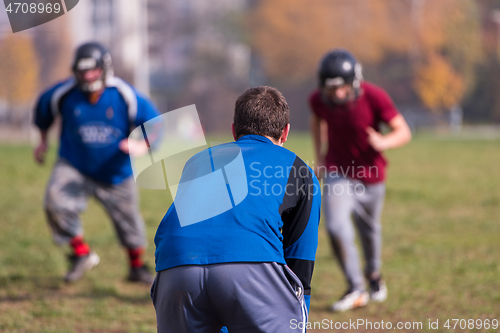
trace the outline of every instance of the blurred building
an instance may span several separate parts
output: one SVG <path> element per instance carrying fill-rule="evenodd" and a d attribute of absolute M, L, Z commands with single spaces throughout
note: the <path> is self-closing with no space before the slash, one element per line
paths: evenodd
<path fill-rule="evenodd" d="M 244 11 L 247 7 L 247 0 L 219 0 L 215 1 L 195 0 L 148 0 L 149 48 L 152 96 L 165 109 L 174 109 L 187 103 L 198 103 L 199 112 L 203 113 L 204 107 L 216 116 L 219 107 L 213 105 L 202 95 L 213 94 L 224 94 L 224 85 L 236 87 L 248 85 L 251 61 L 250 47 L 244 41 L 241 23 Z M 219 91 L 214 91 L 215 85 L 219 87 Z M 205 124 L 210 128 L 210 124 Z"/>
<path fill-rule="evenodd" d="M 87 0 L 78 2 L 78 6 L 62 17 L 22 33 L 33 37 L 39 64 L 39 92 L 70 75 L 70 66 L 75 48 L 84 42 L 97 41 L 108 47 L 112 54 L 115 73 L 138 88 L 142 92 L 151 96 L 162 112 L 191 104 L 197 104 L 205 130 L 224 130 L 231 121 L 234 100 L 252 81 L 251 73 L 262 73 L 251 69 L 255 64 L 245 31 L 242 24 L 249 0 L 151 0 Z M 0 28 L 7 27 L 10 34 L 7 15 L 0 16 Z M 0 102 L 0 113 L 4 108 Z"/>
<path fill-rule="evenodd" d="M 1 40 L 6 32 L 10 31 L 9 21 L 8 20 L 7 13 L 3 11 L 0 11 L 0 42 L 1 44 Z M 4 122 L 6 120 L 8 113 L 8 106 L 6 101 L 1 98 L 0 99 L 0 124 Z"/>
<path fill-rule="evenodd" d="M 79 2 L 78 7 L 67 14 L 71 32 L 72 48 L 85 41 L 94 40 L 100 41 L 112 51 L 116 74 L 135 85 L 140 91 L 151 95 L 162 112 L 192 103 L 204 103 L 204 98 L 196 98 L 212 90 L 215 81 L 219 82 L 219 86 L 247 86 L 249 77 L 251 58 L 250 47 L 242 42 L 241 17 L 247 5 L 247 0 L 218 0 L 209 2 L 204 0 L 88 0 Z M 219 89 L 215 94 L 223 94 L 223 89 Z"/>
<path fill-rule="evenodd" d="M 7 12 L 2 10 L 1 12 L 0 10 L 0 39 L 5 33 L 10 32 L 11 32 L 11 30 L 7 14 Z"/>
<path fill-rule="evenodd" d="M 67 14 L 71 32 L 73 48 L 84 42 L 95 40 L 100 42 L 109 48 L 112 53 L 116 74 L 132 83 L 143 93 L 149 94 L 148 44 L 147 17 L 147 0 L 88 0 L 79 2 L 77 7 Z"/>

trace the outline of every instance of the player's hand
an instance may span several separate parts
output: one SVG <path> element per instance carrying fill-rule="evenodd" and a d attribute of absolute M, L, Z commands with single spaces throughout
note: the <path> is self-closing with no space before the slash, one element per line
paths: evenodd
<path fill-rule="evenodd" d="M 119 145 L 119 149 L 123 152 L 127 154 L 129 154 L 133 157 L 139 157 L 144 155 L 149 152 L 148 151 L 148 147 L 145 141 L 144 140 L 140 140 L 128 139 L 128 138 L 120 141 Z"/>
<path fill-rule="evenodd" d="M 43 164 L 45 160 L 45 156 L 47 149 L 48 146 L 46 142 L 41 142 L 34 150 L 34 157 L 35 161 L 39 164 Z"/>
<path fill-rule="evenodd" d="M 371 127 L 367 127 L 366 131 L 368 135 L 368 142 L 376 151 L 381 152 L 387 149 L 386 142 L 386 141 L 383 135 L 375 130 Z"/>

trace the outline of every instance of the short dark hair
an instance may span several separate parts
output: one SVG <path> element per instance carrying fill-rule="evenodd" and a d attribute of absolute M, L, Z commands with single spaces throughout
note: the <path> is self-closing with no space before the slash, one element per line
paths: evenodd
<path fill-rule="evenodd" d="M 238 138 L 244 135 L 252 134 L 270 137 L 278 141 L 281 136 L 283 131 L 289 122 L 289 107 L 284 97 L 277 89 L 267 86 L 260 86 L 247 89 L 236 101 L 233 121 L 235 127 L 236 137 Z"/>

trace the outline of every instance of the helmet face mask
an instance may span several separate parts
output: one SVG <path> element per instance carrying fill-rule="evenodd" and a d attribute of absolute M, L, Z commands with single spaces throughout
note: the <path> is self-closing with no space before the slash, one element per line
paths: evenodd
<path fill-rule="evenodd" d="M 80 89 L 85 92 L 93 92 L 101 90 L 104 86 L 104 73 L 103 69 L 98 67 L 87 69 L 79 69 L 75 71 L 75 76 L 78 82 Z"/>
<path fill-rule="evenodd" d="M 326 99 L 330 103 L 340 105 L 344 104 L 353 99 L 355 90 L 352 84 L 346 83 L 348 84 L 344 84 L 332 86 L 326 86 L 321 89 L 323 99 Z"/>
<path fill-rule="evenodd" d="M 76 51 L 72 67 L 73 72 L 78 83 L 78 86 L 83 92 L 90 93 L 98 91 L 105 87 L 106 78 L 113 75 L 112 70 L 112 63 L 111 56 L 107 50 L 99 43 L 92 42 L 81 45 Z M 100 71 L 96 71 L 96 69 L 100 69 Z M 100 73 L 95 77 L 96 73 Z"/>
<path fill-rule="evenodd" d="M 319 84 L 324 98 L 330 103 L 339 104 L 343 104 L 355 98 L 359 95 L 360 87 L 360 83 L 362 79 L 362 70 L 361 66 L 353 55 L 345 49 L 336 49 L 326 54 L 321 61 L 318 74 L 319 78 Z M 349 92 L 345 97 L 344 90 Z"/>

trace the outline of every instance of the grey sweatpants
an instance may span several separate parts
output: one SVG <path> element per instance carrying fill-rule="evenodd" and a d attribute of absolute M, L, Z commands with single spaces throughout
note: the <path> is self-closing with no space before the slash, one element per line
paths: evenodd
<path fill-rule="evenodd" d="M 302 332 L 307 320 L 307 310 L 304 301 L 302 283 L 288 267 L 275 263 L 223 263 L 223 264 L 179 266 L 158 272 L 151 290 L 152 298 L 156 311 L 158 333 L 218 333 L 222 326 L 226 326 L 229 332 L 249 333 L 262 332 L 276 333 L 289 332 Z"/>
<path fill-rule="evenodd" d="M 85 209 L 89 196 L 94 196 L 104 207 L 112 221 L 121 244 L 126 248 L 135 249 L 146 245 L 146 241 L 144 223 L 139 211 L 137 192 L 134 181 L 132 177 L 119 184 L 103 184 L 85 176 L 64 160 L 58 160 L 55 165 L 46 190 L 44 206 L 49 224 L 53 233 L 54 241 L 59 244 L 67 244 L 74 236 L 83 235 L 83 230 L 79 216 Z"/>
<path fill-rule="evenodd" d="M 367 184 L 348 178 L 325 178 L 323 190 L 323 207 L 325 214 L 327 231 L 328 231 L 334 252 L 344 273 L 351 290 L 365 290 L 365 285 L 355 240 L 355 225 L 359 233 L 365 259 L 365 275 L 369 276 L 374 273 L 379 273 L 381 266 L 382 229 L 380 220 L 385 196 L 385 183 Z"/>

